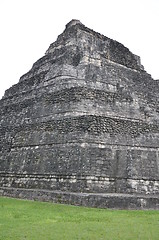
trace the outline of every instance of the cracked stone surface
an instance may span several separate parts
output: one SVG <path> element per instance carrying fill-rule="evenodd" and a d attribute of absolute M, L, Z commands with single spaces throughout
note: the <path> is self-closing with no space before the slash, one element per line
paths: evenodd
<path fill-rule="evenodd" d="M 145 71 L 138 56 L 134 55 L 130 50 L 120 43 L 104 36 L 86 27 L 78 20 L 73 20 L 67 24 L 63 33 L 51 44 L 43 57 L 33 64 L 31 70 L 21 77 L 18 83 L 7 90 L 4 96 L 0 101 L 0 195 L 30 198 L 27 191 L 31 190 L 33 195 L 40 200 L 48 200 L 57 201 L 58 197 L 56 191 L 60 191 L 60 201 L 71 203 L 69 199 L 73 198 L 72 203 L 93 206 L 109 207 L 126 208 L 159 208 L 159 160 L 159 80 L 153 80 L 150 74 Z M 104 204 L 105 197 L 109 195 L 114 197 L 113 203 Z M 49 191 L 43 198 L 43 191 Z M 137 199 L 130 201 L 131 196 Z"/>

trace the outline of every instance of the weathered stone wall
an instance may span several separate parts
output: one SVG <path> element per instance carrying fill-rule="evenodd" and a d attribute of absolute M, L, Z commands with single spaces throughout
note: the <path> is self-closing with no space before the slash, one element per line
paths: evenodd
<path fill-rule="evenodd" d="M 157 198 L 159 191 L 159 159 L 158 155 L 159 147 L 159 109 L 158 105 L 159 89 L 158 81 L 154 81 L 143 69 L 137 56 L 133 55 L 130 51 L 121 44 L 95 32 L 87 28 L 78 21 L 74 21 L 69 24 L 64 32 L 60 35 L 55 43 L 51 44 L 45 55 L 35 63 L 30 71 L 21 77 L 20 82 L 7 90 L 0 103 L 0 186 L 4 194 L 18 196 L 13 189 L 26 189 L 26 199 L 28 188 L 37 191 L 52 191 L 93 193 L 112 194 L 132 194 L 147 196 Z M 150 205 L 150 198 L 144 208 L 159 208 L 155 199 L 156 207 Z M 25 190 L 21 195 L 25 196 Z"/>

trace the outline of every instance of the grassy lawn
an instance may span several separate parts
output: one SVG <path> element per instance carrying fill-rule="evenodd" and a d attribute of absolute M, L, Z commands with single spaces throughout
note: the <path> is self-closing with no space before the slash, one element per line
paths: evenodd
<path fill-rule="evenodd" d="M 51 240 L 49 239 L 57 240 L 78 240 L 76 239 L 85 240 L 99 240 L 103 239 L 110 240 L 136 239 L 151 240 L 159 240 L 159 211 L 135 211 L 117 210 L 97 209 L 64 205 L 29 201 L 4 198 L 0 197 L 0 240 L 25 240 L 23 239 L 32 240 Z"/>

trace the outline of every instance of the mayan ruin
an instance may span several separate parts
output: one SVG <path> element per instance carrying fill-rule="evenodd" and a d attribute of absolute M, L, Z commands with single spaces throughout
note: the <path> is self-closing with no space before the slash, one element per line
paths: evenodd
<path fill-rule="evenodd" d="M 18 83 L 8 89 L 0 101 L 0 195 L 12 197 L 95 207 L 125 209 L 159 209 L 159 80 L 152 79 L 151 75 L 145 71 L 138 57 L 122 44 L 98 33 L 88 28 L 78 20 L 72 20 L 67 24 L 63 33 L 59 35 L 56 41 L 50 45 L 44 56 L 34 63 L 30 71 L 21 77 Z"/>

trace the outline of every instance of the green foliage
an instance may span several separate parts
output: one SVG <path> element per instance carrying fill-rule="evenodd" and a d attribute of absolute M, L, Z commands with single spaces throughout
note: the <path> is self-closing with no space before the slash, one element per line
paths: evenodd
<path fill-rule="evenodd" d="M 144 240 L 159 240 L 159 211 L 136 211 L 118 210 L 96 209 L 56 204 L 21 200 L 5 198 L 0 198 L 0 240 L 57 240 L 103 240 L 101 239 L 112 240 L 133 240 L 137 239 Z"/>

